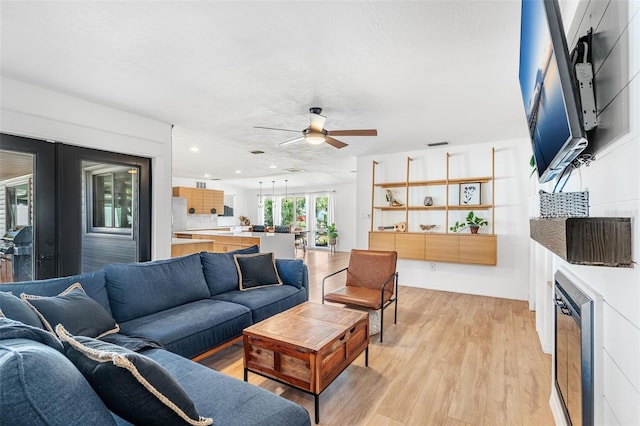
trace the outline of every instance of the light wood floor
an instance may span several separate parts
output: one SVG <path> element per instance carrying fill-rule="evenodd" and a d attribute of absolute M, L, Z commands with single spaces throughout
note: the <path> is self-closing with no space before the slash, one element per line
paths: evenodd
<path fill-rule="evenodd" d="M 378 336 L 371 336 L 369 368 L 365 367 L 363 354 L 337 378 L 320 396 L 320 424 L 333 425 L 554 425 L 549 403 L 551 357 L 542 352 L 535 330 L 534 314 L 528 310 L 527 302 L 437 291 L 401 286 L 399 292 L 398 323 L 393 325 L 392 306 L 386 311 L 384 343 L 380 344 Z M 321 251 L 299 251 L 310 271 L 310 300 L 319 302 L 321 298 L 321 281 L 323 276 L 348 264 L 348 253 L 329 253 Z M 235 344 L 202 361 L 205 365 L 242 380 L 243 374 L 241 344 Z M 313 396 L 253 374 L 249 374 L 249 382 L 301 404 L 310 412 L 313 420 Z"/>

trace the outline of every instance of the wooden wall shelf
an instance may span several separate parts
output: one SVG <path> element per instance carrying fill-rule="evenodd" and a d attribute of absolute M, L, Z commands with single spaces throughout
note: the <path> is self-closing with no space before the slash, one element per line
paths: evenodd
<path fill-rule="evenodd" d="M 574 264 L 597 266 L 622 267 L 633 267 L 632 252 L 632 235 L 630 218 L 595 217 L 587 218 L 530 219 L 530 234 L 531 238 L 568 262 Z"/>

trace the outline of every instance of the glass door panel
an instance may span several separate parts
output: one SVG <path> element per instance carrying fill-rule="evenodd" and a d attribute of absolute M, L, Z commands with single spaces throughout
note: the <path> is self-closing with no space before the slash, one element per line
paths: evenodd
<path fill-rule="evenodd" d="M 106 263 L 128 263 L 137 261 L 138 248 L 137 243 L 139 239 L 137 234 L 138 208 L 139 168 L 126 165 L 88 161 L 82 161 L 81 171 L 82 175 L 82 198 L 83 202 L 82 217 L 83 228 L 82 237 L 82 272 L 89 272 L 101 269 Z"/>
<path fill-rule="evenodd" d="M 34 172 L 33 173 L 34 155 L 3 150 L 0 154 L 2 158 L 0 177 L 0 226 L 2 239 L 0 243 L 0 282 L 14 282 L 31 280 L 34 276 L 33 265 L 33 210 L 34 206 L 32 189 Z"/>
<path fill-rule="evenodd" d="M 55 147 L 52 143 L 0 133 L 0 282 L 14 282 L 55 277 L 57 272 L 55 213 Z"/>
<path fill-rule="evenodd" d="M 312 239 L 314 247 L 328 247 L 327 228 L 328 222 L 329 208 L 328 203 L 330 199 L 326 196 L 314 196 L 313 201 L 315 214 L 314 217 L 314 223 L 312 231 Z"/>

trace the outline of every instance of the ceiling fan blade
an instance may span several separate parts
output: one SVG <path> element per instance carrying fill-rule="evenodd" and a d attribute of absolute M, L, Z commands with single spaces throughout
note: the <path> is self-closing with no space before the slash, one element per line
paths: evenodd
<path fill-rule="evenodd" d="M 333 138 L 329 136 L 327 136 L 326 139 L 326 143 L 327 143 L 334 147 L 338 149 L 344 148 L 345 147 L 349 145 L 345 143 Z"/>
<path fill-rule="evenodd" d="M 338 136 L 377 136 L 377 129 L 365 129 L 363 130 L 337 130 L 327 131 L 327 135 Z"/>
<path fill-rule="evenodd" d="M 326 117 L 319 114 L 311 113 L 311 121 L 310 128 L 315 131 L 318 132 L 322 132 L 326 119 Z"/>
<path fill-rule="evenodd" d="M 299 133 L 302 131 L 298 130 L 296 130 L 277 128 L 269 127 L 257 126 L 253 126 L 253 128 L 261 129 L 276 130 L 282 131 L 295 132 Z"/>
<path fill-rule="evenodd" d="M 279 143 L 279 145 L 286 145 L 302 140 L 304 140 L 304 137 L 300 137 L 290 140 Z"/>

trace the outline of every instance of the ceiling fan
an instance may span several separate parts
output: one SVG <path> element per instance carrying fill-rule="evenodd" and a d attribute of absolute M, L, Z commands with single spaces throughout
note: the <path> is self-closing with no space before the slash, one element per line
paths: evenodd
<path fill-rule="evenodd" d="M 302 136 L 281 143 L 278 145 L 285 145 L 302 140 L 306 140 L 310 144 L 315 145 L 319 145 L 325 142 L 334 147 L 340 149 L 349 145 L 332 137 L 334 136 L 377 136 L 377 129 L 353 130 L 334 130 L 330 131 L 323 128 L 326 120 L 325 116 L 321 115 L 322 108 L 318 107 L 310 107 L 310 126 L 301 131 L 269 127 L 258 126 L 254 126 L 254 128 L 302 133 Z"/>

